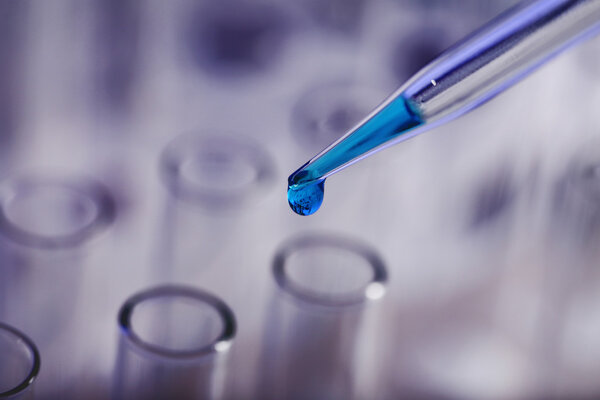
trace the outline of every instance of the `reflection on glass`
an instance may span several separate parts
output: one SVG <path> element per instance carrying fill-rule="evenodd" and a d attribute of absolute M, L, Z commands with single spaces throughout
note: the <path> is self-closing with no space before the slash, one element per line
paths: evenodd
<path fill-rule="evenodd" d="M 162 286 L 133 295 L 122 305 L 118 318 L 120 331 L 119 348 L 116 370 L 114 393 L 114 399 L 176 399 L 180 400 L 221 399 L 225 389 L 225 366 L 226 356 L 235 336 L 236 324 L 233 313 L 229 307 L 219 299 L 210 294 L 190 287 L 180 286 Z"/>
<path fill-rule="evenodd" d="M 187 281 L 198 272 L 204 273 L 222 259 L 223 252 L 235 245 L 238 252 L 243 252 L 245 242 L 239 242 L 239 233 L 245 232 L 244 221 L 273 184 L 273 171 L 270 158 L 260 146 L 252 141 L 241 137 L 214 134 L 210 135 L 185 134 L 172 141 L 163 152 L 160 162 L 161 175 L 169 193 L 160 230 L 160 239 L 163 253 L 160 269 L 169 264 L 171 270 L 166 278 Z M 220 263 L 224 276 L 231 276 L 230 266 Z"/>
<path fill-rule="evenodd" d="M 297 238 L 286 243 L 277 251 L 273 265 L 273 275 L 278 286 L 278 290 L 271 303 L 264 347 L 262 374 L 256 398 L 267 399 L 352 399 L 357 397 L 358 364 L 363 361 L 358 354 L 365 315 L 369 302 L 379 299 L 384 295 L 387 276 L 386 270 L 381 260 L 371 248 L 361 242 L 335 236 L 317 234 Z"/>
<path fill-rule="evenodd" d="M 38 351 L 34 343 L 26 336 L 14 328 L 1 322 L 0 325 L 0 399 L 34 399 L 33 386 L 39 372 L 41 363 Z"/>
<path fill-rule="evenodd" d="M 164 183 L 175 198 L 212 210 L 238 207 L 245 203 L 256 199 L 271 182 L 273 174 L 270 158 L 258 144 L 243 137 L 216 133 L 210 135 L 194 134 L 185 134 L 172 141 L 162 153 L 160 168 Z"/>

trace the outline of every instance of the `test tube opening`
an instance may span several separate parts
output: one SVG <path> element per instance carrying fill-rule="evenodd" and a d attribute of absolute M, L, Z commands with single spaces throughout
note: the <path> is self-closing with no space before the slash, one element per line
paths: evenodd
<path fill-rule="evenodd" d="M 10 326 L 0 322 L 0 353 L 2 356 L 0 359 L 0 398 L 14 398 L 22 394 L 31 389 L 38 375 L 41 364 L 40 356 L 37 348 L 33 341 L 16 329 Z"/>
<path fill-rule="evenodd" d="M 380 299 L 386 292 L 387 272 L 383 262 L 374 250 L 359 242 L 346 238 L 330 235 L 316 234 L 299 237 L 284 244 L 275 255 L 273 266 L 273 274 L 279 287 L 293 298 L 309 305 L 337 308 L 363 304 L 370 300 Z"/>
<path fill-rule="evenodd" d="M 257 145 L 249 139 L 215 133 L 211 135 L 183 134 L 170 143 L 162 154 L 160 165 L 161 174 L 167 187 L 176 198 L 212 209 L 220 208 L 225 209 L 241 205 L 264 190 L 272 180 L 273 172 L 270 157 Z"/>
<path fill-rule="evenodd" d="M 235 336 L 236 324 L 233 312 L 223 301 L 208 293 L 186 286 L 161 286 L 137 294 L 128 299 L 121 308 L 118 319 L 121 332 L 134 349 L 147 356 L 176 361 L 198 361 L 228 350 Z"/>
<path fill-rule="evenodd" d="M 11 240 L 24 246 L 50 249 L 75 247 L 89 240 L 113 221 L 116 213 L 115 204 L 111 195 L 103 185 L 90 180 L 63 179 L 36 177 L 21 177 L 5 183 L 0 192 L 0 231 Z"/>

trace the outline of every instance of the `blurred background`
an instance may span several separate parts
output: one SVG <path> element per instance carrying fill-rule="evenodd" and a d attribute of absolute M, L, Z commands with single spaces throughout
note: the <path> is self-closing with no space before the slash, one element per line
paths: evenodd
<path fill-rule="evenodd" d="M 164 398 L 157 395 L 122 395 L 118 382 L 129 382 L 135 388 L 154 383 L 158 372 L 130 373 L 137 366 L 125 365 L 117 315 L 122 304 L 133 294 L 157 285 L 185 284 L 211 293 L 232 307 L 238 329 L 221 372 L 224 398 L 236 399 L 318 399 L 591 399 L 600 397 L 600 281 L 598 240 L 600 231 L 600 39 L 592 39 L 560 56 L 502 95 L 463 118 L 369 158 L 329 179 L 323 207 L 312 217 L 299 217 L 290 210 L 284 194 L 288 175 L 357 122 L 416 71 L 457 40 L 515 3 L 510 0 L 0 0 L 0 302 L 0 320 L 24 332 L 39 346 L 42 368 L 30 394 L 42 399 Z M 352 262 L 336 253 L 343 247 L 321 236 L 351 239 L 351 249 L 369 247 L 386 270 L 385 294 L 368 289 L 364 303 L 349 308 L 334 302 L 315 306 L 288 297 L 272 266 L 284 243 L 299 237 L 315 238 L 324 248 L 333 243 L 334 254 L 309 254 L 292 268 L 312 267 L 309 274 L 290 272 L 291 287 L 321 294 L 308 300 L 337 299 L 349 279 L 352 290 L 373 284 L 371 272 L 355 272 Z M 172 330 L 189 330 L 189 318 L 181 317 Z M 162 397 L 180 383 L 165 379 Z M 152 326 L 169 325 L 159 315 Z M 211 393 L 193 398 L 217 398 Z"/>

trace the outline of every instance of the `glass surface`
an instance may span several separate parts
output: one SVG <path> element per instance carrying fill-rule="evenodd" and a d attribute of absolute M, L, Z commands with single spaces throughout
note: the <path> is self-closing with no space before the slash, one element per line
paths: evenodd
<path fill-rule="evenodd" d="M 369 321 L 367 303 L 379 299 L 384 295 L 387 276 L 385 267 L 375 252 L 367 245 L 360 241 L 334 235 L 314 234 L 295 238 L 283 244 L 276 254 L 273 265 L 273 274 L 279 289 L 272 299 L 265 329 L 260 379 L 255 398 L 268 399 L 349 399 L 360 398 L 360 364 L 368 361 L 373 354 L 373 343 L 364 342 L 365 324 Z"/>
<path fill-rule="evenodd" d="M 187 286 L 161 286 L 138 293 L 129 298 L 120 309 L 119 316 L 120 338 L 113 396 L 118 399 L 130 399 L 134 398 L 157 399 L 173 398 L 184 399 L 221 399 L 225 388 L 225 357 L 234 339 L 236 331 L 235 318 L 230 308 L 219 299 L 208 293 Z"/>
<path fill-rule="evenodd" d="M 40 369 L 40 356 L 34 343 L 26 336 L 14 328 L 1 322 L 0 325 L 0 370 L 0 398 L 5 399 L 33 399 L 32 388 Z"/>

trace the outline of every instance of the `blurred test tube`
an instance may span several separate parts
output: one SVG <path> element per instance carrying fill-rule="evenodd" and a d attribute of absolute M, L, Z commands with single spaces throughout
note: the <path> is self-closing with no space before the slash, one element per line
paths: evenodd
<path fill-rule="evenodd" d="M 130 110 L 137 77 L 140 73 L 139 47 L 142 13 L 142 7 L 145 3 L 133 0 L 108 0 L 110 1 L 94 2 L 96 23 L 95 52 L 96 61 L 93 65 L 96 81 L 96 90 L 99 97 L 99 103 L 112 113 L 125 114 Z"/>
<path fill-rule="evenodd" d="M 26 331 L 38 345 L 48 367 L 36 386 L 38 394 L 43 398 L 54 396 L 64 397 L 74 389 L 73 375 L 78 372 L 82 380 L 85 375 L 77 367 L 85 330 L 77 329 L 82 336 L 75 336 L 73 327 L 81 313 L 86 313 L 78 291 L 86 272 L 84 267 L 91 257 L 90 242 L 114 220 L 115 212 L 112 197 L 102 185 L 89 179 L 24 176 L 3 183 L 0 190 L 0 253 L 2 260 L 0 264 L 0 319 Z"/>
<path fill-rule="evenodd" d="M 256 340 L 253 331 L 260 329 L 260 319 L 262 300 L 256 293 L 266 280 L 256 269 L 264 264 L 261 253 L 268 257 L 269 230 L 257 229 L 263 222 L 269 210 L 263 200 L 271 190 L 274 176 L 273 165 L 269 156 L 260 144 L 244 137 L 215 132 L 211 134 L 185 134 L 172 141 L 163 152 L 160 163 L 162 178 L 168 192 L 158 236 L 160 254 L 158 258 L 156 277 L 162 281 L 194 283 L 212 292 L 216 293 L 228 303 L 239 317 L 242 328 L 237 339 L 238 345 L 233 351 L 232 357 L 235 361 L 231 373 L 235 388 L 242 393 L 247 392 L 253 384 L 253 376 L 249 371 L 258 353 L 252 342 Z"/>
<path fill-rule="evenodd" d="M 246 217 L 256 209 L 257 203 L 270 187 L 273 179 L 273 170 L 269 155 L 256 143 L 243 137 L 216 133 L 211 135 L 185 134 L 172 141 L 163 152 L 160 162 L 160 170 L 168 195 L 160 235 L 164 251 L 162 269 L 167 279 L 185 280 L 203 277 L 204 284 L 220 282 L 230 284 L 229 278 L 234 267 L 240 264 L 226 262 L 227 251 L 235 247 L 237 252 L 243 254 L 245 247 L 239 240 L 239 236 L 248 233 L 244 224 Z M 207 279 L 212 272 L 218 274 L 215 280 Z"/>
<path fill-rule="evenodd" d="M 210 294 L 190 287 L 178 286 L 160 286 L 137 294 L 129 298 L 122 306 L 118 318 L 120 332 L 113 399 L 131 399 L 162 400 L 167 399 L 190 400 L 214 400 L 222 398 L 225 388 L 225 370 L 227 354 L 235 336 L 236 324 L 233 313 L 229 307 L 219 299 Z"/>
<path fill-rule="evenodd" d="M 34 384 L 40 370 L 41 362 L 39 353 L 33 341 L 23 334 L 14 328 L 1 322 L 0 324 L 0 370 L 0 399 L 27 400 L 32 400 L 34 397 Z"/>
<path fill-rule="evenodd" d="M 384 296 L 387 273 L 384 265 L 376 253 L 368 246 L 360 242 L 336 236 L 318 234 L 296 238 L 284 244 L 276 253 L 272 272 L 279 289 L 271 301 L 263 345 L 262 375 L 255 398 L 268 399 L 357 399 L 360 365 L 366 362 L 360 355 L 361 346 L 374 343 L 364 341 L 366 318 L 368 303 Z"/>

